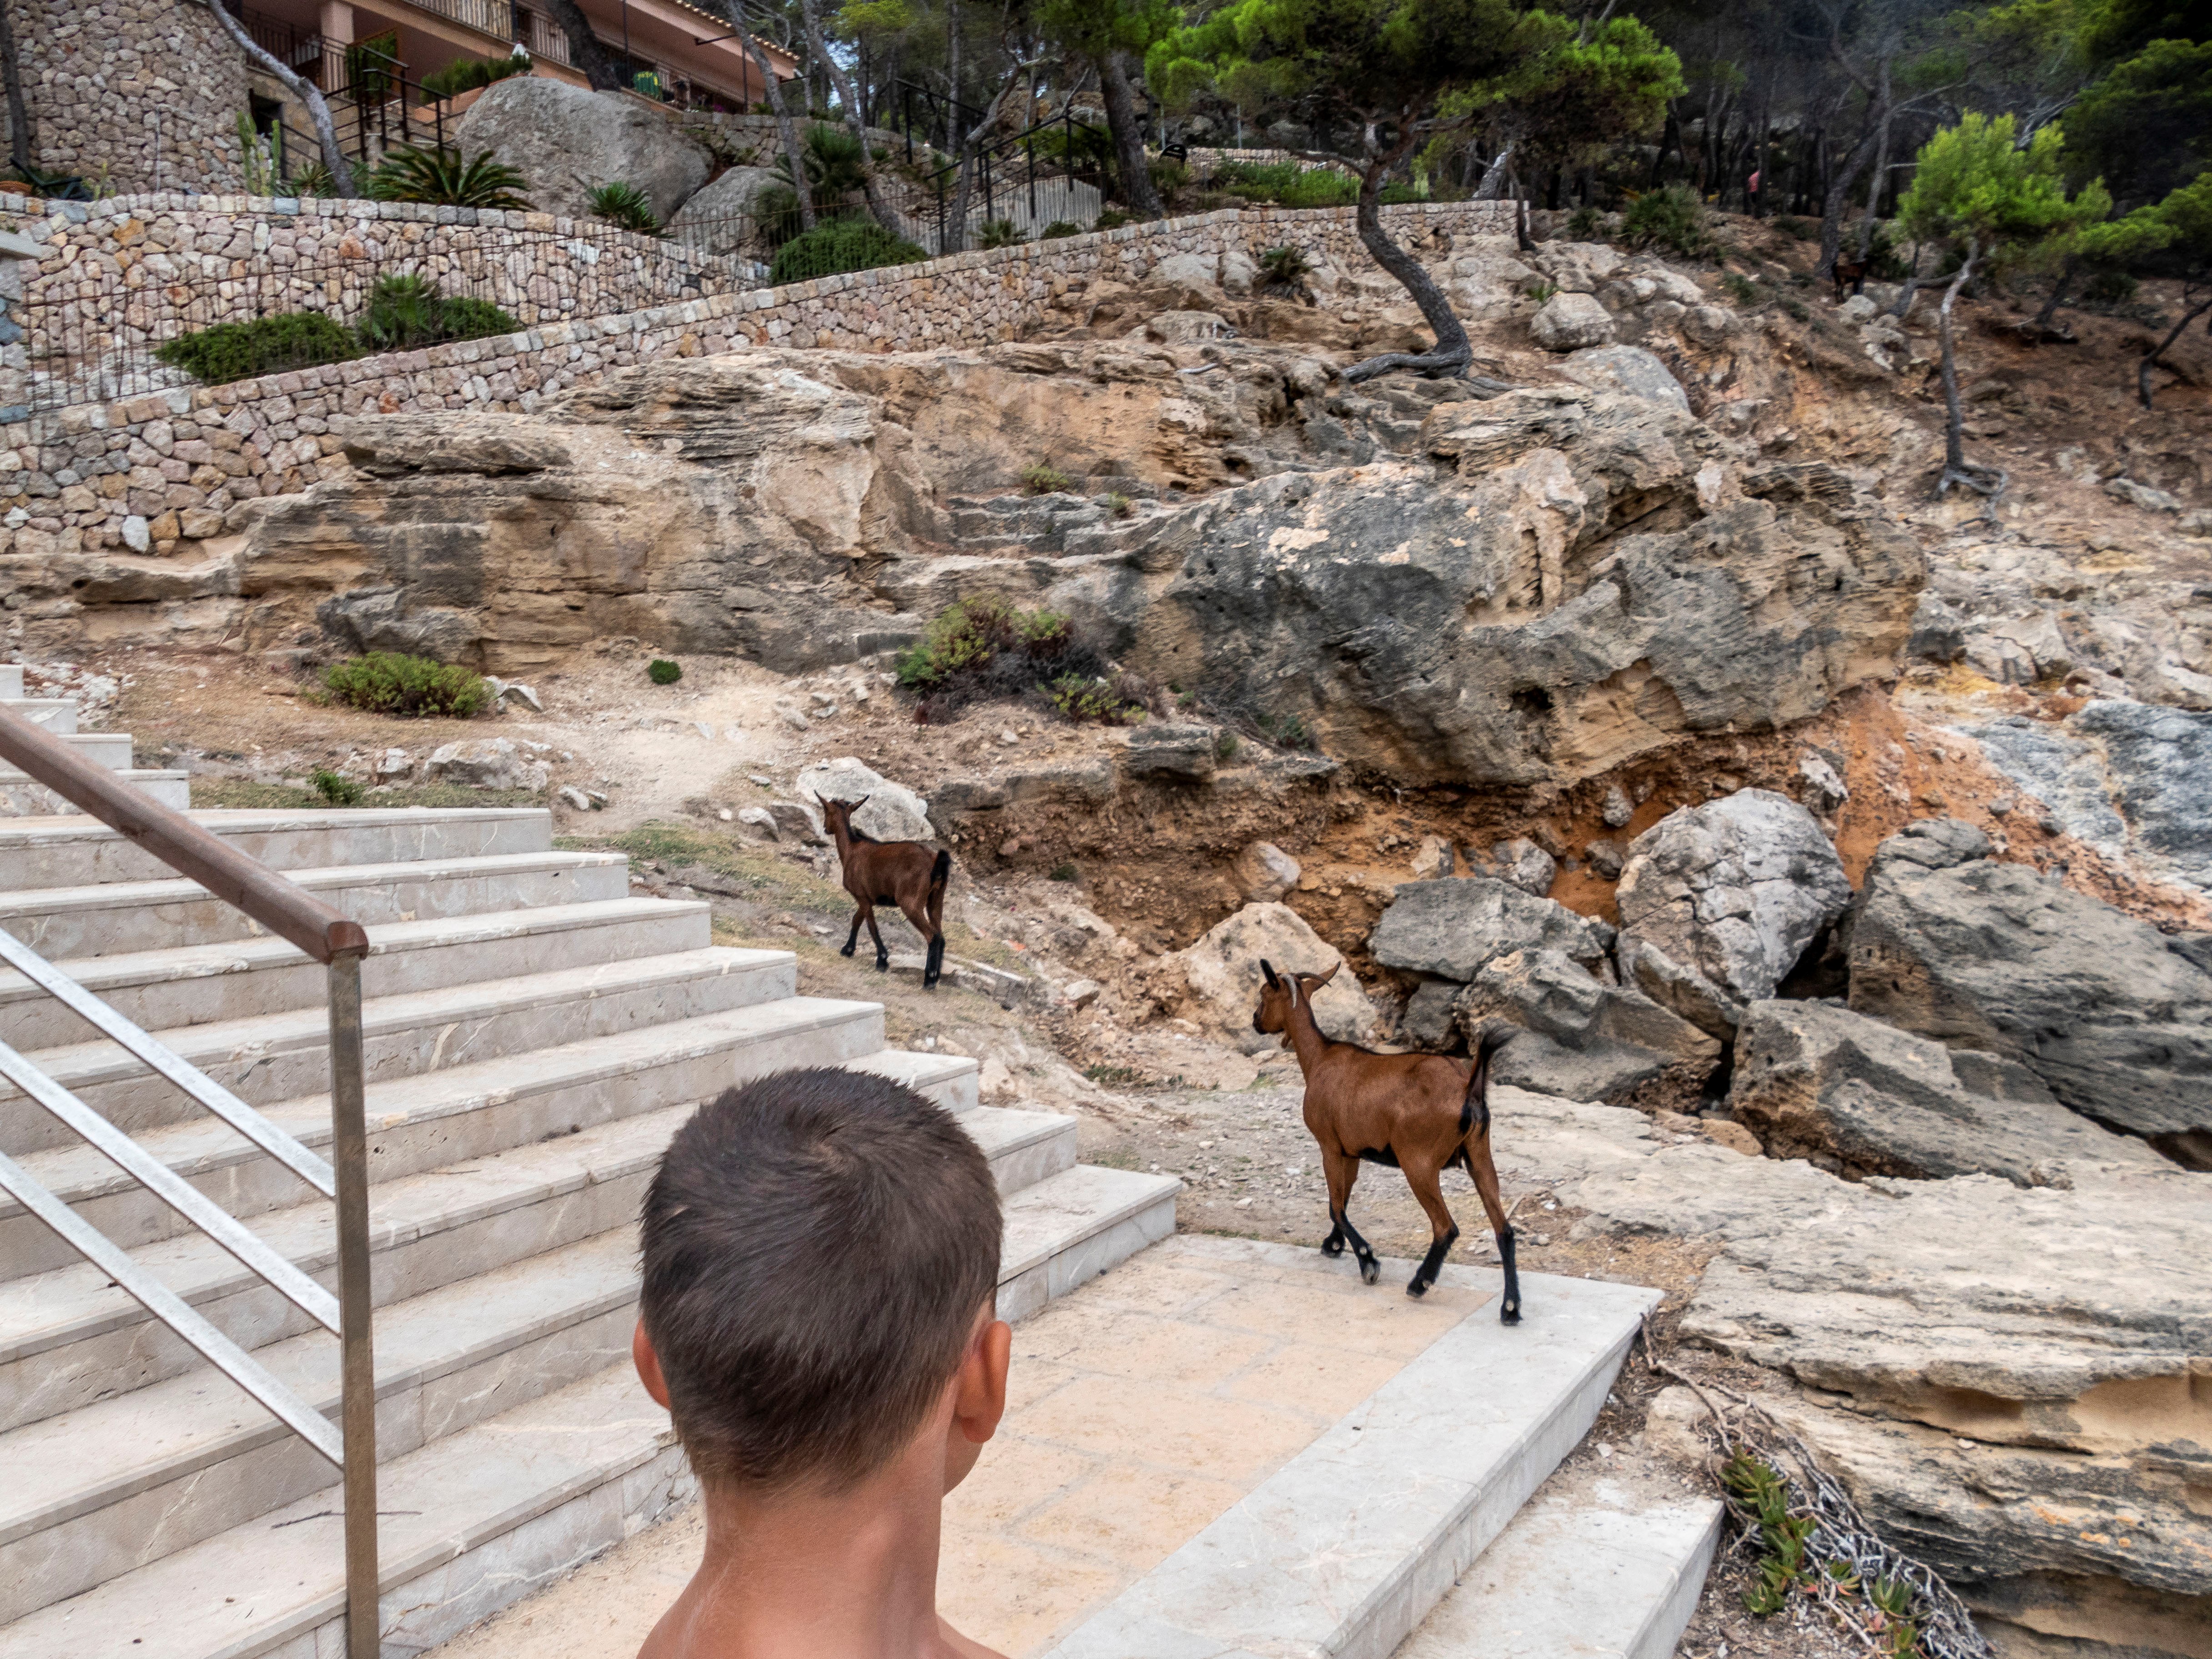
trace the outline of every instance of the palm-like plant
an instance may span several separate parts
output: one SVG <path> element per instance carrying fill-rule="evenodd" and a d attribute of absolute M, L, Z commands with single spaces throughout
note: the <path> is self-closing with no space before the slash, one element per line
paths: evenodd
<path fill-rule="evenodd" d="M 615 181 L 595 186 L 588 194 L 589 209 L 593 216 L 624 229 L 647 235 L 658 236 L 663 232 L 648 196 L 640 187 L 625 181 Z"/>
<path fill-rule="evenodd" d="M 519 170 L 495 161 L 487 151 L 465 161 L 458 149 L 443 146 L 428 149 L 402 146 L 390 149 L 369 177 L 368 193 L 372 199 L 493 210 L 528 210 L 532 204 L 520 194 L 526 184 Z"/>

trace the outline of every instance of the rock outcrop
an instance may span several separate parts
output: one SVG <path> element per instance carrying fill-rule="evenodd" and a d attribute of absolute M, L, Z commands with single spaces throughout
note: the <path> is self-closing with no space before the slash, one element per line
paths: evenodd
<path fill-rule="evenodd" d="M 1760 1134 L 1770 1156 L 1805 1158 L 1838 1173 L 1929 1178 L 1988 1172 L 2023 1186 L 2066 1184 L 2073 1160 L 2155 1166 L 2159 1157 L 2139 1141 L 2099 1127 L 2060 1104 L 2034 1073 L 2015 1060 L 1967 1049 L 1955 1049 L 1833 1006 L 1808 1001 L 1763 1001 L 1750 1005 L 1737 1031 L 1729 1103 L 1735 1117 Z"/>
<path fill-rule="evenodd" d="M 1917 547 L 1881 507 L 1830 470 L 1778 466 L 1736 476 L 1718 436 L 1679 411 L 1641 398 L 1550 388 L 1435 407 L 1419 438 L 1425 461 L 1281 476 L 1223 491 L 1129 531 L 1126 551 L 1055 584 L 1049 600 L 1093 622 L 1137 665 L 1159 678 L 1204 688 L 1212 706 L 1297 715 L 1323 744 L 1406 781 L 1553 786 L 1597 775 L 1689 731 L 1769 728 L 1815 714 L 1846 688 L 1889 675 L 1909 629 L 1924 565 Z"/>
<path fill-rule="evenodd" d="M 1262 959 L 1279 971 L 1319 974 L 1341 964 L 1342 954 L 1322 939 L 1297 913 L 1280 902 L 1247 903 L 1182 951 L 1163 957 L 1155 975 L 1167 1002 L 1205 1036 L 1249 1054 L 1274 1050 L 1281 1038 L 1256 1032 L 1252 1024 L 1263 981 Z M 1324 1035 L 1340 1041 L 1368 1041 L 1378 1018 L 1354 975 L 1347 969 L 1340 971 L 1313 996 L 1313 1012 Z"/>
<path fill-rule="evenodd" d="M 2026 866 L 1990 859 L 1986 836 L 1960 820 L 1925 820 L 1884 842 L 1869 870 L 1850 939 L 1850 1003 L 1853 1010 L 1956 1048 L 1980 1050 L 2014 1059 L 2035 1073 L 2064 1105 L 2105 1126 L 2143 1137 L 2166 1155 L 2198 1168 L 2212 1168 L 2212 974 L 2152 927 Z"/>
<path fill-rule="evenodd" d="M 521 172 L 525 193 L 538 210 L 575 219 L 588 218 L 590 191 L 605 184 L 627 181 L 647 194 L 657 216 L 665 222 L 706 183 L 713 163 L 709 153 L 664 116 L 621 92 L 595 92 L 544 77 L 520 75 L 492 84 L 471 104 L 457 125 L 454 142 L 468 158 L 484 153 Z"/>

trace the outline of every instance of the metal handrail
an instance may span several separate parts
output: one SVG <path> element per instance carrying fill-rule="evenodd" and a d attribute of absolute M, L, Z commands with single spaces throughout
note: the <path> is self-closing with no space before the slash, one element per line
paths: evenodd
<path fill-rule="evenodd" d="M 327 967 L 333 1158 L 325 1164 L 205 1075 L 3 932 L 0 956 L 336 1202 L 339 1285 L 334 1324 L 327 1292 L 10 1048 L 0 1043 L 0 1073 L 81 1134 L 341 1339 L 341 1429 L 298 1400 L 188 1304 L 149 1275 L 12 1160 L 0 1156 L 0 1187 L 343 1470 L 347 1591 L 344 1618 L 347 1659 L 380 1659 L 375 1413 L 360 967 L 369 944 L 362 926 L 170 807 L 151 799 L 44 728 L 0 708 L 0 758 Z"/>

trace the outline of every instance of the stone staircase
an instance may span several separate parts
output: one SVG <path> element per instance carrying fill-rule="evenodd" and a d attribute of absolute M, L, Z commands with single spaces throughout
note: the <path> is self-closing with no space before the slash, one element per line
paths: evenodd
<path fill-rule="evenodd" d="M 0 663 L 0 707 L 46 728 L 78 750 L 84 757 L 108 768 L 157 801 L 181 810 L 189 805 L 188 774 L 183 771 L 140 769 L 135 765 L 132 742 L 129 733 L 81 732 L 77 730 L 78 711 L 72 700 L 27 698 L 22 666 Z M 0 762 L 0 817 L 74 812 L 76 809 L 15 769 Z"/>
<path fill-rule="evenodd" d="M 1000 1310 L 1018 1318 L 1173 1230 L 1176 1180 L 1079 1164 L 1073 1119 L 978 1106 L 974 1061 L 885 1049 L 879 1005 L 799 997 L 791 954 L 713 945 L 708 905 L 633 896 L 621 856 L 551 850 L 550 815 L 531 809 L 198 812 L 197 820 L 364 923 L 373 944 L 363 968 L 386 1654 L 413 1654 L 477 1621 L 663 1514 L 689 1492 L 680 1452 L 629 1370 L 637 1206 L 661 1148 L 696 1103 L 737 1080 L 797 1064 L 842 1064 L 896 1077 L 954 1109 L 991 1159 L 1007 1204 Z M 147 1653 L 179 1659 L 335 1654 L 343 1587 L 336 1472 L 13 1203 L 0 1206 L 0 1659 Z M 328 1145 L 326 1020 L 321 970 L 93 819 L 48 815 L 0 820 L 0 924 L 309 1146 Z M 335 1280 L 331 1206 L 13 974 L 0 975 L 0 1036 L 324 1283 Z M 337 1342 L 18 1094 L 0 1095 L 0 1146 L 307 1400 L 336 1413 Z M 182 777 L 138 774 L 142 787 L 182 789 Z"/>

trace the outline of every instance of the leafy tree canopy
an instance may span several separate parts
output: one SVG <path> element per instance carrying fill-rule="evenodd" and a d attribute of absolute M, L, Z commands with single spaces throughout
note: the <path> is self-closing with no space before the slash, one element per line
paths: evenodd
<path fill-rule="evenodd" d="M 1913 184 L 1899 204 L 1899 219 L 1905 233 L 1917 239 L 1971 245 L 1984 260 L 2021 261 L 2040 253 L 2052 240 L 2101 219 L 2111 210 L 2111 198 L 2095 180 L 2069 198 L 2063 174 L 2064 136 L 2057 125 L 2043 127 L 2023 147 L 2016 142 L 2016 122 L 2010 114 L 1993 118 L 1970 112 L 1957 125 L 1938 131 L 1919 152 Z"/>

